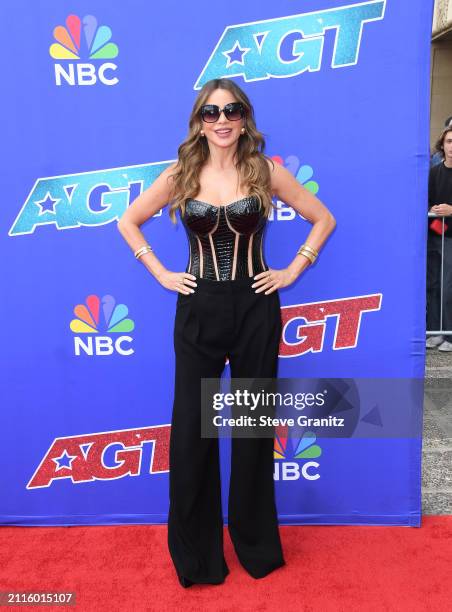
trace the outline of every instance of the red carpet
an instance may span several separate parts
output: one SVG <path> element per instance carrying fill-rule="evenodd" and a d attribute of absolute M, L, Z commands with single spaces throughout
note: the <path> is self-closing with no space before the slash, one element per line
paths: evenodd
<path fill-rule="evenodd" d="M 231 572 L 223 585 L 196 585 L 184 590 L 179 584 L 166 548 L 166 526 L 50 527 L 0 527 L 0 591 L 76 591 L 78 610 L 98 611 L 189 610 L 309 611 L 410 612 L 431 610 L 441 612 L 451 609 L 452 593 L 452 516 L 433 517 L 426 516 L 421 528 L 352 526 L 284 526 L 280 527 L 287 565 L 263 579 L 255 580 L 240 567 L 225 527 L 225 554 Z M 38 610 L 61 610 L 61 607 L 39 606 Z M 15 610 L 32 608 L 15 607 L 8 609 Z"/>

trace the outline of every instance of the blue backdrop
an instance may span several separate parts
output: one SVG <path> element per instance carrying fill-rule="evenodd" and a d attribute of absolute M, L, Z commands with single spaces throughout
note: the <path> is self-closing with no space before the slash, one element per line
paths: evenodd
<path fill-rule="evenodd" d="M 205 2 L 130 0 L 127 5 L 95 1 L 18 1 L 3 4 L 0 21 L 3 62 L 3 204 L 0 209 L 3 295 L 0 305 L 3 322 L 1 440 L 2 455 L 0 521 L 4 524 L 38 525 L 166 522 L 168 502 L 168 448 L 174 372 L 173 333 L 176 294 L 161 287 L 132 254 L 115 227 L 124 210 L 177 155 L 177 148 L 187 134 L 188 118 L 199 87 L 212 77 L 231 77 L 247 92 L 255 108 L 257 125 L 267 138 L 267 154 L 284 165 L 332 210 L 338 224 L 315 263 L 291 286 L 280 291 L 284 324 L 279 366 L 280 377 L 348 379 L 333 408 L 354 415 L 348 437 L 328 438 L 307 430 L 300 440 L 281 430 L 275 442 L 275 476 L 280 523 L 318 523 L 419 525 L 422 403 L 425 350 L 425 256 L 429 105 L 429 61 L 433 0 L 378 0 L 346 4 L 338 0 L 260 1 L 219 5 L 205 15 Z M 264 246 L 270 267 L 286 267 L 312 226 L 282 201 L 269 223 Z M 171 270 L 185 270 L 189 251 L 182 225 L 172 225 L 166 208 L 142 227 L 160 260 Z M 358 390 L 361 378 L 416 382 L 406 401 L 388 402 L 384 396 L 366 397 Z M 229 439 L 221 439 L 224 509 L 228 482 Z M 398 435 L 390 435 L 390 412 L 414 427 Z"/>

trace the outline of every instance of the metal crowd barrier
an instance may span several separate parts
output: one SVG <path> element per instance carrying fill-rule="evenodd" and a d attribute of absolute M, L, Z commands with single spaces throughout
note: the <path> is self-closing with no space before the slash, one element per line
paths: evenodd
<path fill-rule="evenodd" d="M 433 331 L 428 329 L 425 334 L 434 336 L 439 335 L 452 335 L 452 330 L 443 330 L 443 293 L 444 271 L 444 235 L 445 227 L 444 229 L 445 219 L 444 215 L 439 215 L 434 213 L 428 212 L 428 218 L 441 218 L 442 220 L 441 250 L 441 269 L 440 292 L 440 330 Z M 452 219 L 451 216 L 447 218 Z"/>

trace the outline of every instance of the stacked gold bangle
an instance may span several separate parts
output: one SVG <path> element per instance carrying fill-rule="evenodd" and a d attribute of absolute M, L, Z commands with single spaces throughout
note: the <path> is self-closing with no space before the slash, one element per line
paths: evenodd
<path fill-rule="evenodd" d="M 310 246 L 306 244 L 303 244 L 299 249 L 296 254 L 301 254 L 308 258 L 312 265 L 314 263 L 319 254 L 317 250 Z"/>
<path fill-rule="evenodd" d="M 134 256 L 138 259 L 144 254 L 148 252 L 153 251 L 152 247 L 148 244 L 146 244 L 138 249 L 134 252 Z"/>

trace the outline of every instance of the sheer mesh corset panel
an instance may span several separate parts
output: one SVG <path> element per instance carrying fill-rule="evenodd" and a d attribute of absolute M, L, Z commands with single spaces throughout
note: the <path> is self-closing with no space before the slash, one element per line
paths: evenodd
<path fill-rule="evenodd" d="M 263 235 L 267 220 L 257 196 L 249 196 L 226 205 L 217 206 L 195 199 L 187 199 L 184 215 L 182 221 L 187 233 L 189 244 L 189 260 L 186 271 L 199 278 L 221 281 L 250 277 L 268 269 L 263 254 Z"/>

